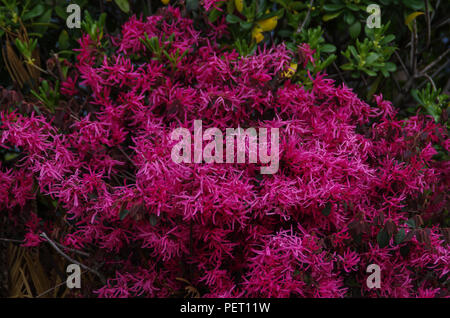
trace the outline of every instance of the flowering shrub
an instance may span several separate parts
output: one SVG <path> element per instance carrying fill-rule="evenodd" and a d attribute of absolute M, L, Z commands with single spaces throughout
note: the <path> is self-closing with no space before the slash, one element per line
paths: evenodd
<path fill-rule="evenodd" d="M 1 111 L 1 147 L 18 153 L 17 158 L 2 165 L 0 173 L 0 209 L 19 227 L 23 225 L 27 246 L 42 244 L 41 231 L 68 247 L 90 251 L 93 256 L 82 261 L 89 266 L 99 265 L 108 280 L 94 292 L 101 297 L 124 297 L 141 295 L 155 297 L 182 295 L 185 286 L 205 297 L 333 297 L 356 296 L 425 297 L 448 296 L 449 240 L 445 222 L 449 173 L 448 162 L 435 161 L 436 148 L 450 149 L 446 129 L 422 115 L 399 121 L 391 103 L 376 95 L 374 107 L 362 101 L 346 85 L 338 86 L 324 75 L 311 76 L 312 90 L 293 83 L 285 74 L 294 55 L 282 45 L 262 49 L 246 57 L 227 51 L 215 44 L 225 33 L 225 26 L 219 22 L 202 32 L 195 29 L 191 20 L 182 16 L 179 9 L 169 8 L 144 20 L 133 17 L 123 25 L 121 36 L 102 38 L 85 35 L 81 38 L 75 68 L 62 87 L 68 107 L 56 113 L 27 116 L 15 111 Z M 170 132 L 177 127 L 191 128 L 196 119 L 202 119 L 204 127 L 278 127 L 280 131 L 280 168 L 275 175 L 260 175 L 257 164 L 177 164 L 172 161 Z M 368 289 L 366 267 L 378 263 L 382 271 L 382 289 Z M 49 208 L 42 213 L 31 207 L 37 196 L 49 199 Z M 308 62 L 312 53 L 306 44 L 296 53 Z"/>

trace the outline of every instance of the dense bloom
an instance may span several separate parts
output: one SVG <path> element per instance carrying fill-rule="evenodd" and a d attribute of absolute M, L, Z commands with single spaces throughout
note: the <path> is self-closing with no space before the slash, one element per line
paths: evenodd
<path fill-rule="evenodd" d="M 45 229 L 64 245 L 80 249 L 90 247 L 97 251 L 109 280 L 95 292 L 101 297 L 170 296 L 189 284 L 206 297 L 343 297 L 349 295 L 377 296 L 377 292 L 366 287 L 366 269 L 369 264 L 379 264 L 382 270 L 382 286 L 378 295 L 401 297 L 432 297 L 449 295 L 444 283 L 450 270 L 448 243 L 437 225 L 448 199 L 449 165 L 433 159 L 436 145 L 447 151 L 450 145 L 444 128 L 421 116 L 400 120 L 390 102 L 377 95 L 372 106 L 361 100 L 345 85 L 338 86 L 323 74 L 312 78 L 312 88 L 293 83 L 284 74 L 289 68 L 294 55 L 282 45 L 263 49 L 247 57 L 225 51 L 216 44 L 223 33 L 218 28 L 203 35 L 176 9 L 169 7 L 161 13 L 143 20 L 133 17 L 123 27 L 121 36 L 110 39 L 116 50 L 108 50 L 85 35 L 81 40 L 77 66 L 61 91 L 69 98 L 85 98 L 83 108 L 60 124 L 49 115 L 25 116 L 17 112 L 1 112 L 0 146 L 6 149 L 17 149 L 20 155 L 13 165 L 0 168 L 0 211 L 13 215 L 18 211 L 23 214 L 36 192 L 55 201 L 70 223 L 63 232 L 54 230 L 58 225 L 50 216 L 46 225 L 40 223 L 30 214 L 26 239 L 28 245 L 40 244 L 39 232 Z M 280 169 L 275 175 L 259 175 L 259 166 L 252 164 L 177 164 L 172 161 L 170 132 L 177 127 L 193 127 L 193 120 L 202 120 L 205 127 L 276 127 L 280 129 Z M 144 44 L 146 35 L 157 40 L 166 53 L 159 55 Z M 312 51 L 305 45 L 299 49 L 306 62 L 311 59 Z M 381 230 L 389 233 L 385 244 L 379 240 Z"/>

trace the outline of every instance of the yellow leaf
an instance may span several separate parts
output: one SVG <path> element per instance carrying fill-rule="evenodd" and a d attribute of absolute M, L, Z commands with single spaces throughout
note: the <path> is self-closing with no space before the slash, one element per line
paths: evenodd
<path fill-rule="evenodd" d="M 414 12 L 407 16 L 405 20 L 405 25 L 407 25 L 411 32 L 412 30 L 411 23 L 419 16 L 424 14 L 424 12 L 416 11 L 418 12 Z"/>
<path fill-rule="evenodd" d="M 252 38 L 255 39 L 256 43 L 257 43 L 261 42 L 264 38 L 264 35 L 262 33 L 262 28 L 258 25 L 252 29 Z"/>
<path fill-rule="evenodd" d="M 257 22 L 258 26 L 263 30 L 261 31 L 271 31 L 276 27 L 278 18 L 279 17 L 275 16 L 274 17 L 263 20 Z"/>
<path fill-rule="evenodd" d="M 237 11 L 241 13 L 243 10 L 243 1 L 245 0 L 234 0 L 235 6 L 237 10 Z"/>
<path fill-rule="evenodd" d="M 297 70 L 298 66 L 296 63 L 291 63 L 289 68 L 288 69 L 288 70 L 283 73 L 284 77 L 289 78 L 293 76 Z"/>

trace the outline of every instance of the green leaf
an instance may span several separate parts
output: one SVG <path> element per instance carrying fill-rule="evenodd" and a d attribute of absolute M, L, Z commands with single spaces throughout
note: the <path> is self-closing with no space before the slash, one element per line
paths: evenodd
<path fill-rule="evenodd" d="M 347 4 L 347 8 L 348 8 L 353 11 L 359 11 L 359 7 L 357 5 L 350 3 Z"/>
<path fill-rule="evenodd" d="M 153 226 L 157 225 L 158 221 L 158 217 L 156 215 L 152 214 L 151 214 L 149 218 L 150 224 Z"/>
<path fill-rule="evenodd" d="M 43 14 L 45 9 L 43 5 L 42 4 L 38 4 L 31 10 L 27 12 L 22 16 L 22 20 L 25 21 L 34 18 Z"/>
<path fill-rule="evenodd" d="M 324 15 L 322 19 L 326 22 L 336 18 L 344 11 L 338 11 L 340 12 L 331 13 L 333 14 L 328 14 Z"/>
<path fill-rule="evenodd" d="M 355 58 L 358 58 L 358 54 L 354 46 L 352 45 L 351 44 L 348 48 L 352 54 Z"/>
<path fill-rule="evenodd" d="M 199 2 L 199 0 L 186 0 L 186 7 L 188 11 L 194 11 L 198 10 Z"/>
<path fill-rule="evenodd" d="M 321 45 L 320 51 L 326 53 L 331 53 L 336 51 L 336 47 L 334 45 L 330 44 L 326 44 L 322 46 Z"/>
<path fill-rule="evenodd" d="M 391 42 L 395 39 L 395 35 L 391 34 L 387 35 L 382 41 L 383 44 L 386 44 Z"/>
<path fill-rule="evenodd" d="M 382 248 L 386 247 L 389 243 L 390 237 L 386 230 L 384 229 L 383 229 L 378 233 L 377 238 L 378 245 Z"/>
<path fill-rule="evenodd" d="M 121 10 L 126 13 L 129 13 L 130 9 L 130 6 L 128 0 L 114 0 L 117 5 L 120 9 Z"/>
<path fill-rule="evenodd" d="M 323 7 L 323 8 L 325 11 L 329 11 L 330 12 L 339 10 L 344 8 L 345 6 L 342 4 L 325 4 Z"/>
<path fill-rule="evenodd" d="M 59 47 L 61 50 L 65 50 L 69 48 L 70 44 L 69 43 L 69 36 L 66 30 L 63 30 L 60 34 L 58 40 Z"/>
<path fill-rule="evenodd" d="M 412 218 L 410 218 L 410 219 L 406 221 L 406 224 L 411 228 L 415 228 L 416 226 L 415 220 Z"/>
<path fill-rule="evenodd" d="M 354 39 L 358 37 L 361 31 L 361 24 L 358 20 L 357 22 L 350 26 L 349 31 L 350 36 Z"/>
<path fill-rule="evenodd" d="M 62 20 L 66 20 L 68 16 L 67 12 L 62 7 L 58 6 L 55 7 L 55 12 L 57 16 L 61 18 Z"/>
<path fill-rule="evenodd" d="M 378 74 L 374 71 L 364 68 L 363 67 L 363 71 L 370 76 L 374 77 L 375 76 Z"/>
<path fill-rule="evenodd" d="M 130 212 L 130 210 L 125 209 L 121 211 L 119 215 L 120 219 L 120 220 L 124 220 L 124 219 Z"/>
<path fill-rule="evenodd" d="M 332 206 L 331 202 L 327 202 L 323 210 L 322 209 L 322 213 L 324 216 L 328 216 L 331 212 L 331 208 Z"/>
<path fill-rule="evenodd" d="M 37 22 L 41 24 L 46 24 L 50 23 L 52 14 L 52 9 L 49 9 L 37 19 Z M 44 26 L 39 26 L 34 29 L 36 33 L 44 34 L 47 30 L 48 29 L 48 25 Z"/>
<path fill-rule="evenodd" d="M 397 245 L 401 243 L 402 243 L 406 236 L 405 230 L 404 229 L 400 229 L 395 236 L 394 240 Z"/>
<path fill-rule="evenodd" d="M 379 57 L 380 56 L 376 53 L 372 53 L 374 52 L 370 53 L 366 60 L 367 65 L 368 64 L 371 64 L 376 61 Z"/>
<path fill-rule="evenodd" d="M 344 17 L 344 21 L 349 25 L 353 24 L 355 21 L 355 16 L 350 12 L 345 12 Z"/>
<path fill-rule="evenodd" d="M 390 72 L 394 72 L 398 69 L 397 68 L 395 64 L 391 62 L 387 62 L 385 65 L 385 69 Z"/>
<path fill-rule="evenodd" d="M 210 13 L 208 17 L 209 21 L 212 23 L 214 23 L 222 13 L 222 12 L 214 8 Z"/>
<path fill-rule="evenodd" d="M 405 6 L 410 8 L 414 10 L 420 10 L 425 8 L 423 0 L 402 0 L 402 1 Z"/>
<path fill-rule="evenodd" d="M 233 24 L 241 22 L 242 20 L 238 17 L 232 14 L 228 14 L 226 17 L 226 21 L 231 24 Z"/>
<path fill-rule="evenodd" d="M 249 22 L 241 21 L 240 24 L 241 28 L 245 30 L 247 30 L 251 29 L 251 28 L 253 25 L 253 23 Z"/>

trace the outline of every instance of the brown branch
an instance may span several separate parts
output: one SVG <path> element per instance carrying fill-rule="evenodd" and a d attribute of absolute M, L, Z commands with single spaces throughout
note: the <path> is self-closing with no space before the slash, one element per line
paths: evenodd
<path fill-rule="evenodd" d="M 450 53 L 450 48 L 448 48 L 448 49 L 431 63 L 425 67 L 422 71 L 419 72 L 419 74 L 423 74 L 425 73 L 431 68 L 435 65 L 441 60 L 449 53 Z"/>
<path fill-rule="evenodd" d="M 411 76 L 409 74 L 409 72 L 407 68 L 402 59 L 396 50 L 394 52 L 395 55 L 399 61 L 401 65 L 407 76 L 407 77 Z"/>
<path fill-rule="evenodd" d="M 431 23 L 429 11 L 429 0 L 425 0 L 425 11 L 426 11 L 425 15 L 427 26 L 427 38 L 426 47 L 427 49 L 430 45 L 431 41 Z"/>
<path fill-rule="evenodd" d="M 75 260 L 66 254 L 58 247 L 56 243 L 51 240 L 46 234 L 47 233 L 43 232 L 39 235 L 43 238 L 62 256 L 68 260 L 70 262 L 78 265 L 82 268 L 91 272 L 98 276 L 102 282 L 102 283 L 106 283 L 106 280 L 103 274 L 102 274 L 96 270 L 89 267 Z"/>
<path fill-rule="evenodd" d="M 314 2 L 314 0 L 310 0 L 309 7 L 307 14 L 301 25 L 299 26 L 296 32 L 297 33 L 301 33 L 302 30 L 306 23 L 309 19 L 310 15 Z"/>
<path fill-rule="evenodd" d="M 68 283 L 65 281 L 63 282 L 62 282 L 51 288 L 36 296 L 35 298 L 39 298 L 45 295 L 59 287 Z M 88 271 L 86 270 L 85 270 L 80 273 L 83 274 L 84 274 Z"/>

